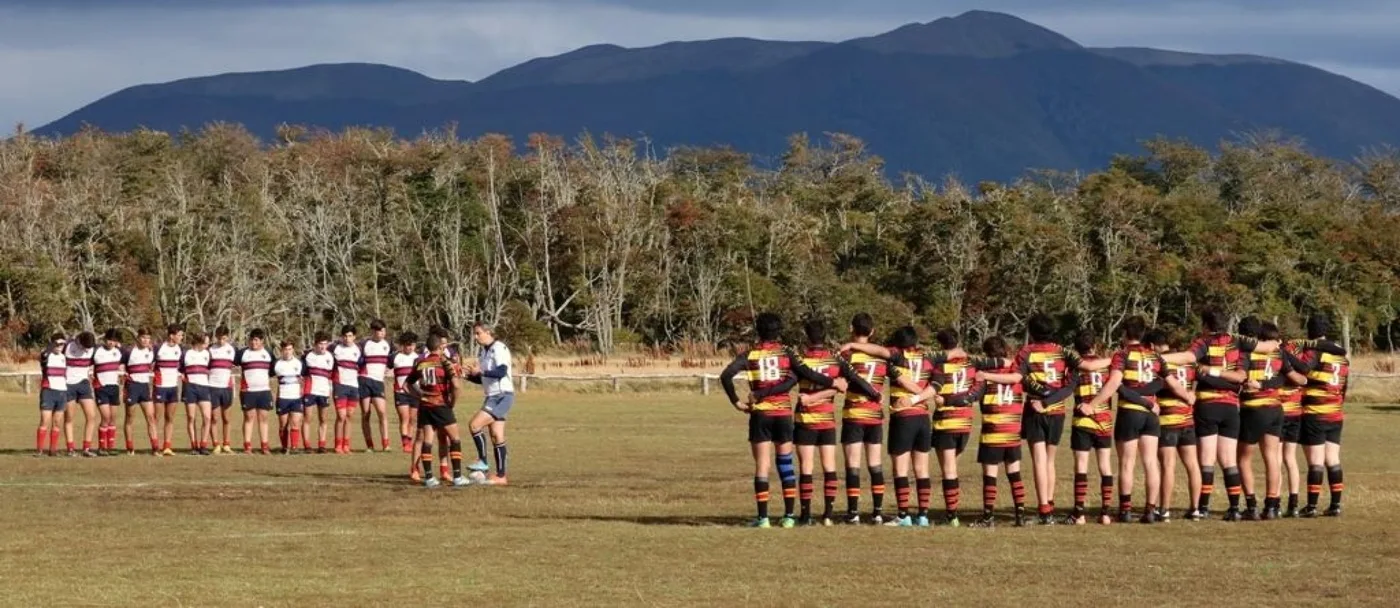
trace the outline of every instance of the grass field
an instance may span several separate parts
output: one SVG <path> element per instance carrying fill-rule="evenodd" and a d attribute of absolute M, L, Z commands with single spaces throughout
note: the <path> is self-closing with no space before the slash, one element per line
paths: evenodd
<path fill-rule="evenodd" d="M 1400 602 L 1400 546 L 1389 524 L 1400 503 L 1400 465 L 1392 455 L 1400 440 L 1400 407 L 1354 406 L 1349 410 L 1345 442 L 1348 511 L 1343 519 L 1187 523 L 981 530 L 850 527 L 753 530 L 740 527 L 752 514 L 750 468 L 742 418 L 722 398 L 676 393 L 579 394 L 530 391 L 513 410 L 511 487 L 424 490 L 407 482 L 404 455 L 37 458 L 30 455 L 37 408 L 23 394 L 0 395 L 0 604 L 16 606 L 413 606 L 465 600 L 475 605 L 1005 605 L 1034 605 L 1385 604 Z M 962 458 L 964 506 L 978 509 L 981 481 L 970 452 Z M 1058 503 L 1071 502 L 1068 451 L 1061 456 Z"/>

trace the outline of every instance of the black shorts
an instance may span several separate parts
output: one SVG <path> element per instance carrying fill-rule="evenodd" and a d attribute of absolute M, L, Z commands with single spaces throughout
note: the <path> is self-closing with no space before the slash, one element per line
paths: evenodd
<path fill-rule="evenodd" d="M 1162 428 L 1160 438 L 1159 447 L 1175 448 L 1178 447 L 1189 447 L 1198 445 L 1194 427 L 1180 427 L 1178 428 Z"/>
<path fill-rule="evenodd" d="M 376 398 L 383 399 L 385 396 L 385 387 L 383 381 L 365 377 L 360 377 L 359 397 L 362 399 Z"/>
<path fill-rule="evenodd" d="M 1065 415 L 1049 415 L 1040 413 L 1027 408 L 1023 418 L 1021 437 L 1029 443 L 1043 442 L 1052 445 L 1058 446 L 1062 438 L 1065 421 Z"/>
<path fill-rule="evenodd" d="M 66 396 L 69 402 L 73 402 L 81 400 L 89 400 L 94 399 L 94 392 L 90 380 L 82 380 L 82 381 L 68 384 Z"/>
<path fill-rule="evenodd" d="M 749 422 L 748 442 L 753 443 L 771 442 L 778 444 L 789 443 L 793 441 L 794 423 L 791 416 L 771 416 L 751 412 Z M 420 407 L 420 416 L 424 409 Z"/>
<path fill-rule="evenodd" d="M 209 390 L 209 400 L 213 408 L 225 409 L 231 407 L 233 403 L 233 392 L 231 388 L 225 387 L 211 387 Z"/>
<path fill-rule="evenodd" d="M 205 403 L 211 401 L 210 387 L 204 385 L 192 384 L 188 383 L 184 385 L 182 392 L 182 401 L 187 404 Z"/>
<path fill-rule="evenodd" d="M 1214 403 L 1198 404 L 1194 412 L 1196 437 L 1201 438 L 1216 435 L 1237 440 L 1240 436 L 1240 408 L 1233 405 Z"/>
<path fill-rule="evenodd" d="M 178 387 L 156 387 L 155 392 L 155 402 L 164 405 L 169 405 L 181 403 Z"/>
<path fill-rule="evenodd" d="M 1283 428 L 1283 413 L 1280 407 L 1247 407 L 1240 410 L 1240 434 L 1239 438 L 1243 443 L 1258 444 L 1266 434 L 1276 437 L 1281 437 Z"/>
<path fill-rule="evenodd" d="M 1306 446 L 1315 446 L 1327 443 L 1340 444 L 1343 423 L 1321 421 L 1315 416 L 1303 415 L 1301 425 L 1300 444 Z"/>
<path fill-rule="evenodd" d="M 304 408 L 309 409 L 313 407 L 326 408 L 331 406 L 330 397 L 321 395 L 307 395 L 302 398 Z"/>
<path fill-rule="evenodd" d="M 359 385 L 352 386 L 336 383 L 333 389 L 333 396 L 335 401 L 341 401 L 346 400 L 353 401 L 357 403 L 360 398 L 360 390 Z"/>
<path fill-rule="evenodd" d="M 394 395 L 394 405 L 397 407 L 402 407 L 417 408 L 419 404 L 417 399 L 413 395 L 406 393 L 400 393 L 396 392 Z"/>
<path fill-rule="evenodd" d="M 859 443 L 878 445 L 882 443 L 882 424 L 858 424 L 847 421 L 842 421 L 840 441 L 842 445 L 861 444 Z"/>
<path fill-rule="evenodd" d="M 801 425 L 797 425 L 794 430 L 793 440 L 797 445 L 832 446 L 836 445 L 837 441 L 837 432 L 835 428 L 821 429 L 814 429 Z"/>
<path fill-rule="evenodd" d="M 121 389 L 120 385 L 105 385 L 98 387 L 95 393 L 96 401 L 97 405 L 104 405 L 113 406 L 121 404 Z"/>
<path fill-rule="evenodd" d="M 68 402 L 66 390 L 58 390 L 45 388 L 40 391 L 39 403 L 41 411 L 47 411 L 57 413 L 61 413 L 65 411 Z"/>
<path fill-rule="evenodd" d="M 926 416 L 895 416 L 890 419 L 887 445 L 890 454 L 901 454 L 911 452 L 927 453 L 931 449 L 932 441 L 931 419 Z"/>
<path fill-rule="evenodd" d="M 965 449 L 970 440 L 971 432 L 954 433 L 954 432 L 941 431 L 933 434 L 932 440 L 933 448 L 940 451 L 953 450 L 960 455 Z"/>
<path fill-rule="evenodd" d="M 298 398 L 278 398 L 276 405 L 276 411 L 278 415 L 287 415 L 293 413 L 304 413 L 304 407 L 303 400 Z"/>
<path fill-rule="evenodd" d="M 440 429 L 457 423 L 453 408 L 443 406 L 419 408 L 418 421 L 418 428 L 429 427 Z"/>
<path fill-rule="evenodd" d="M 1080 452 L 1101 449 L 1108 449 L 1112 447 L 1113 441 L 1112 435 L 1102 435 L 1090 430 L 1078 427 L 1072 427 L 1070 435 L 1072 451 Z"/>
<path fill-rule="evenodd" d="M 125 404 L 128 406 L 152 402 L 151 384 L 147 383 L 141 383 L 131 382 L 126 384 L 126 389 Z"/>
<path fill-rule="evenodd" d="M 977 453 L 977 463 L 985 465 L 1009 464 L 1021 461 L 1021 445 L 1001 447 L 995 446 L 979 445 Z"/>
<path fill-rule="evenodd" d="M 1154 413 L 1128 409 L 1120 409 L 1114 428 L 1114 441 L 1129 441 L 1136 440 L 1143 436 L 1159 437 L 1161 433 L 1159 417 Z"/>
<path fill-rule="evenodd" d="M 273 402 L 271 391 L 256 391 L 254 392 L 241 392 L 239 397 L 241 407 L 244 411 L 253 410 L 271 410 Z"/>
<path fill-rule="evenodd" d="M 1284 417 L 1282 426 L 1281 437 L 1284 442 L 1293 443 L 1300 443 L 1301 436 L 1302 416 Z"/>

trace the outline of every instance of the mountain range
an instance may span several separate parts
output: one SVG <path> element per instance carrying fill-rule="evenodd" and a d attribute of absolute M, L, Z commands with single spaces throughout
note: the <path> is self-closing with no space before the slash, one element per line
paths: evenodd
<path fill-rule="evenodd" d="M 136 86 L 113 93 L 35 131 L 47 135 L 71 134 L 88 124 L 112 132 L 144 127 L 172 132 L 217 121 L 236 122 L 267 138 L 284 122 L 336 130 L 355 125 L 385 126 L 407 137 L 455 122 L 459 134 L 506 133 L 521 140 L 535 131 L 571 137 L 585 132 L 648 137 L 656 145 L 728 145 L 766 160 L 779 156 L 793 133 L 845 132 L 863 138 L 893 172 L 915 172 L 932 178 L 952 173 L 968 180 L 1015 178 L 1030 169 L 1090 169 L 1102 167 L 1114 154 L 1138 152 L 1142 140 L 1161 135 L 1209 145 L 1245 132 L 1271 129 L 1302 138 L 1315 153 L 1348 160 L 1372 145 L 1400 144 L 1400 99 L 1353 80 L 1307 65 L 1252 55 L 1207 55 L 1142 48 L 1089 48 L 1050 30 L 1004 13 L 975 11 L 840 43 L 769 41 L 740 38 L 670 43 L 644 48 L 596 45 L 510 67 L 477 82 L 438 80 L 404 69 L 374 64 L 333 64 L 278 71 L 227 74 Z"/>

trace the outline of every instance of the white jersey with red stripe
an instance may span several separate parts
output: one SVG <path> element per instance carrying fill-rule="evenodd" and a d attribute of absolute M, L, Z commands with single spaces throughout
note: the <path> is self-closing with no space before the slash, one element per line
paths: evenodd
<path fill-rule="evenodd" d="M 210 358 L 209 385 L 218 388 L 231 388 L 233 371 L 238 350 L 231 344 L 215 344 L 207 348 Z"/>
<path fill-rule="evenodd" d="M 235 362 L 241 369 L 241 376 L 240 389 L 244 392 L 266 392 L 271 391 L 271 373 L 273 358 L 270 352 L 265 349 L 244 349 L 235 355 Z"/>
<path fill-rule="evenodd" d="M 340 385 L 359 387 L 359 370 L 362 357 L 362 352 L 358 344 L 350 344 L 338 343 L 331 347 L 331 353 L 335 360 L 336 369 L 335 382 Z"/>
<path fill-rule="evenodd" d="M 404 394 L 408 393 L 407 386 L 407 379 L 414 369 L 420 356 L 417 352 L 407 353 L 398 352 L 393 355 L 392 364 L 394 376 L 394 392 Z"/>
<path fill-rule="evenodd" d="M 278 399 L 289 399 L 298 400 L 302 398 L 303 392 L 303 362 L 299 359 L 278 359 L 273 366 L 273 373 L 277 377 L 278 387 L 277 395 Z"/>
<path fill-rule="evenodd" d="M 336 370 L 336 360 L 330 352 L 318 353 L 312 351 L 305 354 L 303 358 L 303 373 L 308 379 L 306 393 L 311 396 L 328 397 L 332 395 L 332 379 Z"/>
<path fill-rule="evenodd" d="M 188 384 L 200 386 L 210 386 L 210 375 L 211 355 L 209 349 L 190 349 L 185 352 L 182 360 L 181 371 Z"/>
<path fill-rule="evenodd" d="M 154 364 L 155 354 L 154 350 L 147 348 L 133 347 L 124 353 L 123 362 L 125 369 L 125 374 L 131 383 L 150 384 L 154 373 Z"/>
<path fill-rule="evenodd" d="M 67 370 L 66 379 L 68 384 L 78 384 L 89 379 L 96 348 L 85 348 L 75 342 L 69 342 L 64 353 L 67 364 Z"/>
<path fill-rule="evenodd" d="M 46 389 L 66 392 L 68 388 L 67 377 L 67 362 L 64 354 L 50 351 L 46 351 L 40 357 L 39 361 L 42 375 L 41 388 Z"/>
<path fill-rule="evenodd" d="M 93 362 L 96 380 L 99 386 L 119 386 L 123 370 L 124 352 L 119 348 L 108 349 L 104 346 L 96 349 L 93 358 Z"/>
<path fill-rule="evenodd" d="M 175 388 L 180 385 L 182 364 L 185 350 L 182 345 L 165 342 L 156 349 L 154 358 L 155 366 L 155 385 L 159 388 Z"/>
<path fill-rule="evenodd" d="M 379 381 L 383 381 L 390 363 L 391 354 L 394 350 L 390 342 L 386 340 L 374 340 L 370 339 L 361 344 L 362 358 L 362 364 L 360 370 L 360 377 Z"/>

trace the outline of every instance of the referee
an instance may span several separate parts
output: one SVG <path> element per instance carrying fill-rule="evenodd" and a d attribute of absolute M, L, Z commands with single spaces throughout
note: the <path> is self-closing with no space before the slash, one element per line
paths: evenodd
<path fill-rule="evenodd" d="M 481 348 L 476 365 L 468 364 L 467 379 L 483 386 L 485 397 L 483 405 L 470 421 L 469 426 L 479 459 L 468 468 L 482 473 L 490 469 L 486 461 L 486 431 L 489 427 L 491 438 L 494 448 L 495 472 L 482 483 L 488 485 L 507 486 L 507 448 L 505 430 L 507 416 L 514 402 L 514 390 L 512 378 L 513 366 L 509 348 L 494 336 L 494 330 L 489 326 L 480 322 L 473 325 L 473 337 Z"/>

